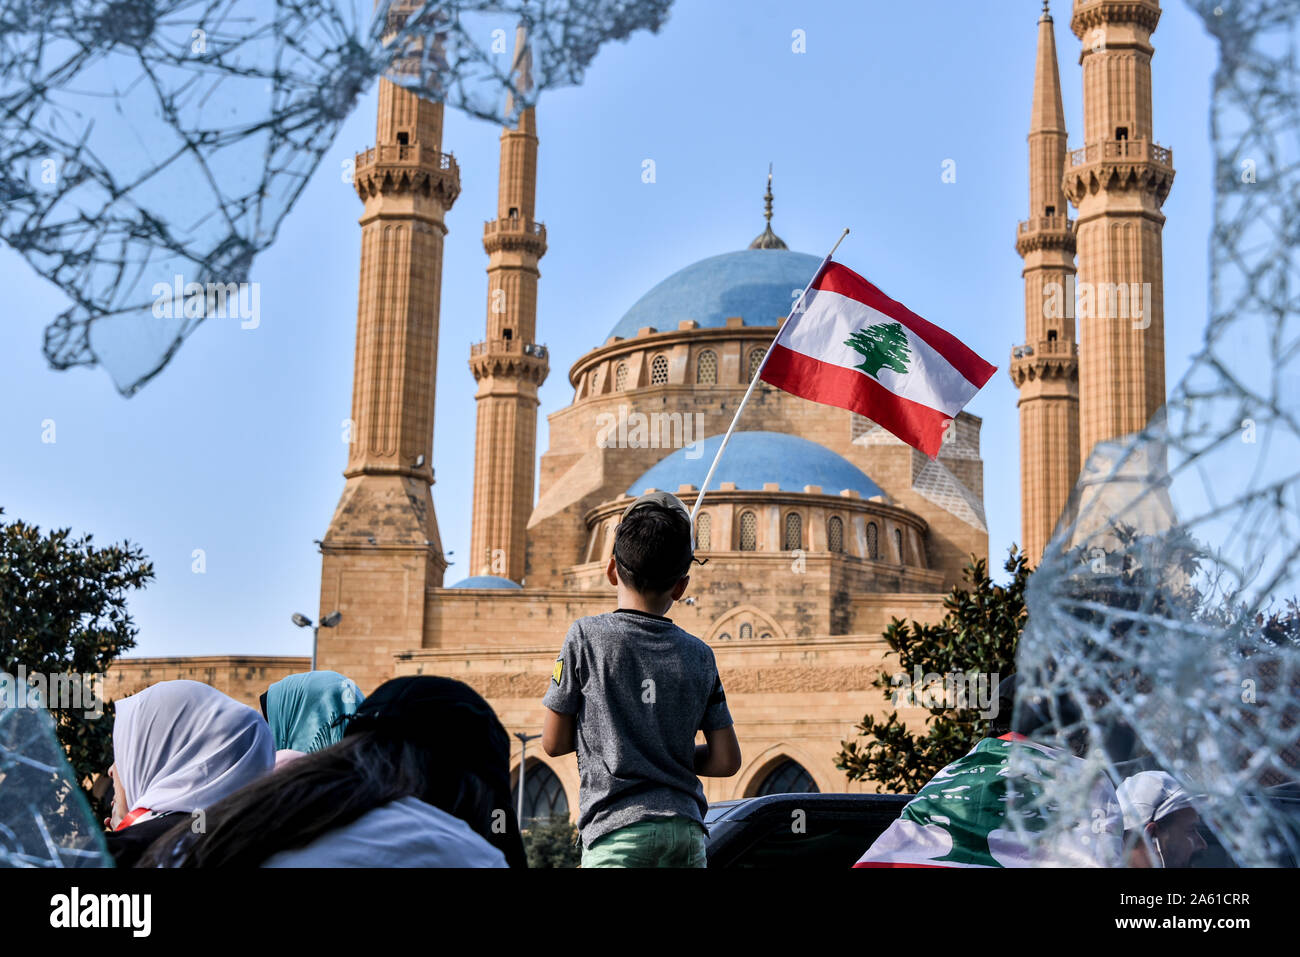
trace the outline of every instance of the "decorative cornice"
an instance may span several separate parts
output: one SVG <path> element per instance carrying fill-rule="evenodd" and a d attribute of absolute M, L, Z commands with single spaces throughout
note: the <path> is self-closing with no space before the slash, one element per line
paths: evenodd
<path fill-rule="evenodd" d="M 509 352 L 492 350 L 470 356 L 469 367 L 476 382 L 488 377 L 517 379 L 532 382 L 539 386 L 545 381 L 549 372 L 549 364 L 546 358 Z"/>
<path fill-rule="evenodd" d="M 518 251 L 531 254 L 537 259 L 542 258 L 547 250 L 547 235 L 545 225 L 540 222 L 518 219 L 500 219 L 485 222 L 483 243 L 485 251 L 490 255 L 499 251 Z"/>
<path fill-rule="evenodd" d="M 1110 23 L 1134 23 L 1146 29 L 1148 33 L 1155 31 L 1161 15 L 1161 10 L 1156 0 L 1077 0 L 1071 21 L 1071 31 L 1083 41 L 1090 31 Z"/>
<path fill-rule="evenodd" d="M 452 155 L 425 148 L 420 145 L 380 144 L 355 155 L 354 186 L 363 201 L 381 193 L 417 193 L 438 198 L 445 209 L 449 209 L 460 193 L 459 167 Z"/>
<path fill-rule="evenodd" d="M 1069 355 L 1037 354 L 1027 357 L 1012 357 L 1008 371 L 1013 383 L 1018 389 L 1030 381 L 1045 380 L 1078 381 L 1078 362 L 1077 348 Z"/>
<path fill-rule="evenodd" d="M 1074 222 L 1063 217 L 1041 217 L 1019 223 L 1016 244 L 1017 251 L 1023 259 L 1029 252 L 1047 249 L 1060 249 L 1072 254 L 1076 253 L 1077 239 L 1074 230 Z"/>
<path fill-rule="evenodd" d="M 678 329 L 654 332 L 604 344 L 591 350 L 575 361 L 569 372 L 570 384 L 575 387 L 582 374 L 592 367 L 615 357 L 653 348 L 659 350 L 686 343 L 741 341 L 765 348 L 770 345 L 780 325 L 775 324 L 770 326 L 737 326 Z M 735 384 L 719 383 L 705 388 L 728 388 Z M 748 386 L 748 382 L 738 384 L 743 391 Z M 693 384 L 692 389 L 702 388 Z"/>

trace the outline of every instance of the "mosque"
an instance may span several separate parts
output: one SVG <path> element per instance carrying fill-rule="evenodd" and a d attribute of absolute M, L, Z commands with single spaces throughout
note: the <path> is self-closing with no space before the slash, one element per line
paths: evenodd
<path fill-rule="evenodd" d="M 439 674 L 465 681 L 484 695 L 520 743 L 513 762 L 516 781 L 525 754 L 525 817 L 577 813 L 578 773 L 573 755 L 552 759 L 523 739 L 542 730 L 542 698 L 564 636 L 573 619 L 613 609 L 616 595 L 604 576 L 616 523 L 631 497 L 659 488 L 692 502 L 741 397 L 819 257 L 791 250 L 773 230 L 770 175 L 762 233 L 746 244 L 743 224 L 737 224 L 737 248 L 685 266 L 642 293 L 622 315 L 608 315 L 604 343 L 570 361 L 570 403 L 548 415 L 549 447 L 537 453 L 538 390 L 551 371 L 536 313 L 547 229 L 536 217 L 537 113 L 531 108 L 501 134 L 498 209 L 482 230 L 488 273 L 485 334 L 468 356 L 477 412 L 469 577 L 449 582 L 432 496 L 436 360 L 445 216 L 460 192 L 457 161 L 442 150 L 443 107 L 381 80 L 376 145 L 357 155 L 355 186 L 364 205 L 351 441 L 340 501 L 322 540 L 321 617 L 341 613 L 337 625 L 319 630 L 317 667 L 345 672 L 368 691 L 397 674 Z M 776 792 L 874 790 L 874 784 L 848 781 L 833 759 L 864 714 L 885 711 L 875 679 L 888 665 L 882 633 L 893 617 L 934 621 L 969 556 L 988 557 L 979 417 L 961 412 L 933 461 L 861 416 L 758 385 L 706 495 L 697 525 L 698 558 L 686 598 L 669 615 L 713 647 L 745 758 L 739 775 L 704 781 L 710 801 Z M 1164 390 L 1158 211 L 1173 175 L 1171 155 L 1151 142 L 1150 35 L 1160 14 L 1157 0 L 1077 0 L 1071 25 L 1081 40 L 1100 30 L 1106 42 L 1083 44 L 1085 147 L 1067 153 L 1051 16 L 1040 17 L 1030 138 L 1031 218 L 1016 231 L 1026 279 L 1026 344 L 1013 352 L 1011 374 L 1021 391 L 1023 539 L 1035 560 L 1045 546 L 1090 444 L 1121 433 Z M 1155 281 L 1155 316 L 1144 336 L 1099 334 L 1085 322 L 1076 346 L 1074 317 L 1044 317 L 1042 284 L 1074 275 L 1077 242 L 1079 273 L 1095 281 Z M 199 677 L 252 704 L 270 681 L 310 666 L 305 658 L 124 659 L 109 676 L 110 697 L 163 678 Z M 515 57 L 520 83 L 527 83 L 528 50 L 521 34 Z M 1129 384 L 1093 369 L 1131 368 L 1143 381 Z M 903 709 L 899 715 L 919 730 L 925 711 Z M 1078 222 L 1067 217 L 1066 196 L 1081 210 Z"/>

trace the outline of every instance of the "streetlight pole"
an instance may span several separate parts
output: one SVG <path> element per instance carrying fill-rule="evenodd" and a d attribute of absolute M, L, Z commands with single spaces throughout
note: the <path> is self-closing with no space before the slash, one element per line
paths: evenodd
<path fill-rule="evenodd" d="M 529 735 L 525 732 L 515 732 L 515 736 L 521 741 L 521 757 L 519 769 L 518 789 L 518 802 L 517 819 L 521 831 L 524 825 L 523 809 L 524 805 L 524 794 L 526 763 L 526 746 L 529 741 L 542 737 L 540 734 Z"/>
<path fill-rule="evenodd" d="M 295 612 L 291 617 L 291 622 L 300 627 L 311 627 L 313 632 L 311 663 L 311 670 L 315 671 L 317 667 L 318 635 L 320 627 L 332 628 L 338 625 L 341 620 L 341 613 L 337 610 L 322 618 L 318 623 L 314 623 L 307 616 Z"/>

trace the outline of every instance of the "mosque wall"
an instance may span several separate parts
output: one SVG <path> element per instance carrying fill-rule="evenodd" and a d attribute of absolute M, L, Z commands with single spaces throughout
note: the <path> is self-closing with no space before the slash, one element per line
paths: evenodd
<path fill-rule="evenodd" d="M 310 671 L 310 657 L 278 656 L 196 656 L 192 657 L 123 657 L 114 662 L 105 676 L 104 699 L 113 701 L 132 695 L 157 682 L 175 680 L 192 680 L 208 684 L 250 707 L 259 708 L 259 696 L 272 684 L 291 674 Z"/>
<path fill-rule="evenodd" d="M 897 667 L 878 631 L 836 637 L 712 642 L 744 757 L 741 772 L 730 778 L 702 778 L 710 802 L 753 795 L 768 771 L 785 758 L 797 761 L 812 777 L 822 792 L 875 792 L 872 783 L 850 782 L 834 765 L 835 756 L 866 713 L 882 715 L 888 704 L 873 683 L 881 671 Z M 541 703 L 559 645 L 521 649 L 504 654 L 498 649 L 422 650 L 401 658 L 396 664 L 397 674 L 439 674 L 462 680 L 485 696 L 510 732 L 539 733 L 543 714 Z M 542 764 L 554 772 L 563 785 L 571 812 L 576 816 L 579 783 L 575 756 L 547 757 L 535 741 L 528 746 L 528 765 Z M 876 611 L 932 619 L 940 615 L 938 598 L 911 596 L 892 607 L 883 606 Z M 899 718 L 913 731 L 923 731 L 927 712 L 919 708 L 899 707 Z M 674 620 L 691 630 L 681 614 L 689 609 L 679 606 L 673 610 Z M 512 754 L 512 772 L 518 774 L 519 749 Z"/>

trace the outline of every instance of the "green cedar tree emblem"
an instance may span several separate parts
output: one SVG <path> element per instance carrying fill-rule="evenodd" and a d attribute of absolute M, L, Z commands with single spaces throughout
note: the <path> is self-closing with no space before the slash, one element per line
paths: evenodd
<path fill-rule="evenodd" d="M 882 367 L 887 367 L 900 374 L 908 372 L 908 363 L 911 358 L 907 337 L 900 323 L 895 322 L 870 326 L 853 333 L 845 343 L 863 355 L 864 360 L 858 367 L 876 379 Z"/>

